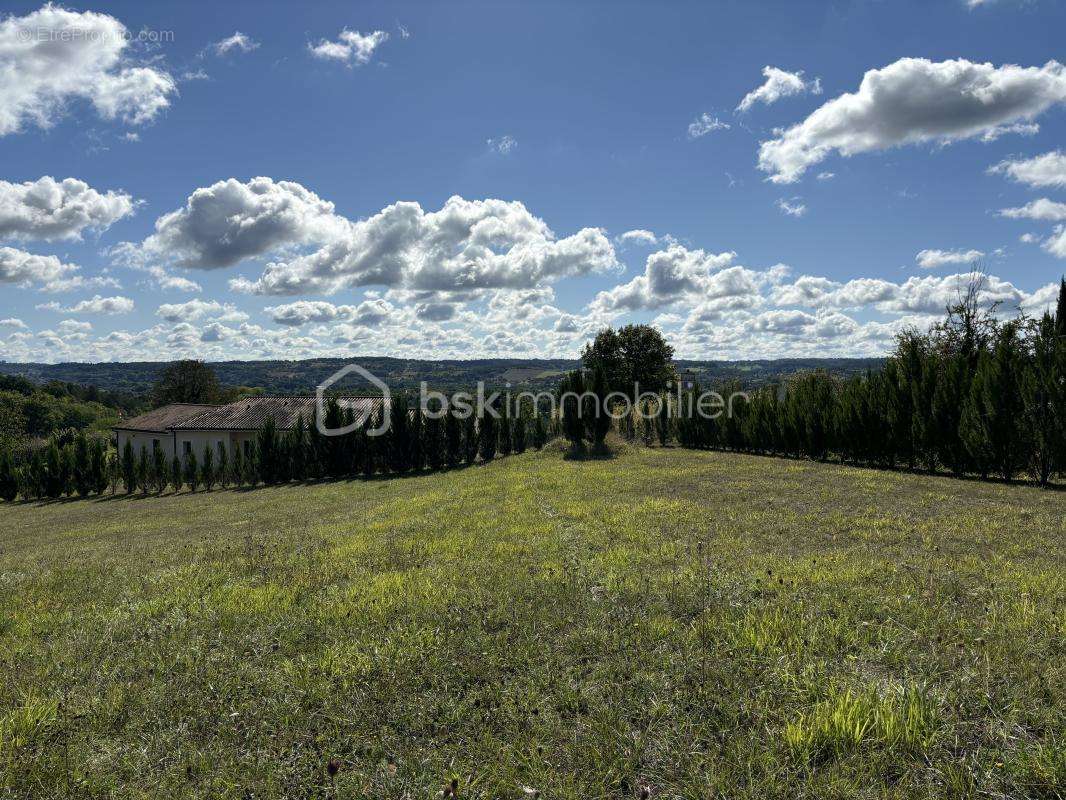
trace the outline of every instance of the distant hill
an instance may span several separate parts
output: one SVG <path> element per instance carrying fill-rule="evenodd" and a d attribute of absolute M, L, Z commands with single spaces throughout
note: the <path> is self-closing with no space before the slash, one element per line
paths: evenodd
<path fill-rule="evenodd" d="M 557 359 L 509 359 L 431 360 L 359 357 L 352 359 L 326 358 L 295 361 L 228 361 L 210 363 L 224 386 L 258 387 L 268 394 L 311 394 L 316 386 L 346 364 L 357 363 L 393 387 L 416 388 L 423 379 L 433 388 L 447 392 L 472 387 L 480 380 L 495 389 L 508 385 L 534 389 L 555 387 L 561 373 L 579 366 L 579 360 Z M 10 363 L 0 361 L 0 375 L 22 376 L 39 383 L 58 380 L 118 393 L 138 395 L 146 393 L 168 362 L 36 363 Z M 800 358 L 750 361 L 717 361 L 677 360 L 679 371 L 691 373 L 702 385 L 711 386 L 735 378 L 748 387 L 761 385 L 800 372 L 823 369 L 837 375 L 845 376 L 880 367 L 884 359 Z M 354 389 L 367 388 L 365 383 L 347 381 L 344 385 Z"/>

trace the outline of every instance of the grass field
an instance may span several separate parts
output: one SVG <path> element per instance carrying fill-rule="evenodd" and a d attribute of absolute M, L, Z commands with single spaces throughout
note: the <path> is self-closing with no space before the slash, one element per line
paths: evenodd
<path fill-rule="evenodd" d="M 659 797 L 1063 797 L 1066 788 L 1066 493 L 728 454 L 633 448 L 608 461 L 565 462 L 556 451 L 527 455 L 439 476 L 126 499 L 0 506 L 0 795 L 19 797 L 347 797 L 430 798 L 454 781 L 459 798 L 600 798 Z"/>

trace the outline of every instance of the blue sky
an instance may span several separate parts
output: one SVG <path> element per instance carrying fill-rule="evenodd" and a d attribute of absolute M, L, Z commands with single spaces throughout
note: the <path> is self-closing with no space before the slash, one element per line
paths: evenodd
<path fill-rule="evenodd" d="M 1060 63 L 1066 6 L 1056 0 L 843 0 L 838 2 L 566 3 L 105 3 L 59 6 L 9 2 L 0 32 L 0 358 L 12 361 L 269 358 L 364 354 L 445 357 L 572 355 L 602 325 L 653 320 L 685 357 L 715 358 L 884 354 L 902 327 L 929 325 L 976 260 L 988 274 L 985 297 L 1010 313 L 1042 311 L 1066 265 L 1066 69 Z"/>

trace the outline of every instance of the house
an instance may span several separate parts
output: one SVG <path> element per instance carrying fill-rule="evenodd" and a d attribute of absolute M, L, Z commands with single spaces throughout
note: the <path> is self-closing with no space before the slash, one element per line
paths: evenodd
<path fill-rule="evenodd" d="M 308 428 L 315 424 L 316 398 L 312 396 L 259 397 L 246 398 L 224 405 L 171 404 L 126 421 L 114 428 L 119 452 L 123 452 L 127 441 L 131 442 L 136 454 L 143 448 L 151 452 L 154 447 L 161 447 L 168 461 L 177 453 L 183 459 L 191 451 L 201 458 L 204 449 L 210 447 L 216 454 L 224 448 L 231 454 L 238 446 L 247 455 L 260 430 L 271 418 L 279 430 L 292 430 L 301 417 Z M 381 407 L 382 397 L 344 396 L 338 398 L 343 408 L 352 408 L 357 419 L 365 419 Z"/>
<path fill-rule="evenodd" d="M 113 428 L 116 435 L 116 445 L 119 453 L 123 453 L 127 442 L 131 443 L 135 453 L 139 453 L 142 449 L 152 452 L 155 447 L 160 447 L 169 461 L 175 453 L 175 441 L 174 426 L 186 421 L 204 412 L 218 408 L 213 405 L 177 403 L 164 406 L 130 419 L 124 420 Z"/>

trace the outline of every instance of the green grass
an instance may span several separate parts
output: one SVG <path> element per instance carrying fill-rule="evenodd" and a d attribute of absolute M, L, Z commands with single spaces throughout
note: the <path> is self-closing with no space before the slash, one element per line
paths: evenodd
<path fill-rule="evenodd" d="M 717 453 L 630 448 L 611 461 L 564 461 L 558 452 L 531 454 L 443 475 L 172 496 L 0 506 L 0 797 L 346 797 L 429 798 L 456 778 L 459 797 L 630 798 L 647 785 L 653 797 L 1063 797 L 1066 780 L 1066 494 L 1027 488 Z"/>

